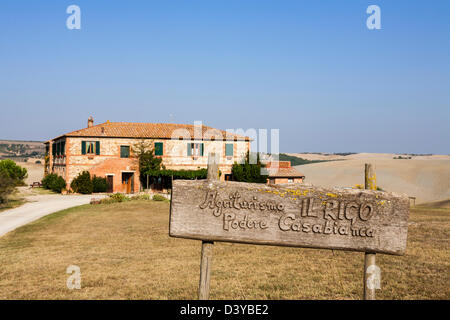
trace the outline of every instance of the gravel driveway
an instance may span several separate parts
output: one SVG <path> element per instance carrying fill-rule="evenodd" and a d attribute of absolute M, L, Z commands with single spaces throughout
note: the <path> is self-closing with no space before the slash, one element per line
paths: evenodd
<path fill-rule="evenodd" d="M 40 218 L 46 215 L 72 207 L 90 203 L 90 200 L 95 196 L 89 195 L 37 195 L 35 196 L 30 196 L 26 197 L 27 203 L 19 207 L 1 212 L 0 213 L 0 236 L 1 236 L 17 228 Z"/>

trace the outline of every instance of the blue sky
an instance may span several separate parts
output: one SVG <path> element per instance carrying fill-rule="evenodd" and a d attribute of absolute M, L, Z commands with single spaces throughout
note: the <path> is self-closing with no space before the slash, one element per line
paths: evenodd
<path fill-rule="evenodd" d="M 1 0 L 0 5 L 0 139 L 45 140 L 86 126 L 88 116 L 92 114 L 96 123 L 109 121 L 191 123 L 200 119 L 205 124 L 223 129 L 233 128 L 280 129 L 280 152 L 377 152 L 450 154 L 450 1 L 357 1 L 263 1 L 231 0 L 185 1 L 43 1 Z M 66 29 L 66 7 L 76 3 L 81 9 L 81 30 Z M 366 7 L 376 3 L 381 9 L 381 30 L 368 30 Z"/>

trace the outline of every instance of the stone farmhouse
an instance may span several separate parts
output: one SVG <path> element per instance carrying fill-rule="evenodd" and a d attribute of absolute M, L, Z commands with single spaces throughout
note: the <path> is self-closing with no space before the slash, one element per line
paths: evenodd
<path fill-rule="evenodd" d="M 45 142 L 47 158 L 45 167 L 46 173 L 56 173 L 65 179 L 68 186 L 75 177 L 83 171 L 89 171 L 93 176 L 106 177 L 109 187 L 109 192 L 118 192 L 131 193 L 138 192 L 140 188 L 140 181 L 137 157 L 133 156 L 133 146 L 143 140 L 152 145 L 156 156 L 161 157 L 166 169 L 177 170 L 195 170 L 207 167 L 208 155 L 210 151 L 220 154 L 219 169 L 222 173 L 221 180 L 230 179 L 232 164 L 241 161 L 250 149 L 251 138 L 201 125 L 194 125 L 159 123 L 141 123 L 105 122 L 94 126 L 94 120 L 90 117 L 86 128 L 61 135 L 49 141 Z"/>

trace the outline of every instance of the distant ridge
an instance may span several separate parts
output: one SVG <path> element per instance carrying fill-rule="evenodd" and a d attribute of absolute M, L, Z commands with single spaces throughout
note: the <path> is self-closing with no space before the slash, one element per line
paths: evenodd
<path fill-rule="evenodd" d="M 445 200 L 432 202 L 431 202 L 420 204 L 420 207 L 433 208 L 450 208 L 450 199 Z"/>
<path fill-rule="evenodd" d="M 0 143 L 8 142 L 19 143 L 44 143 L 44 141 L 27 140 L 12 140 L 4 139 L 0 139 Z"/>
<path fill-rule="evenodd" d="M 12 158 L 10 159 L 18 158 L 22 159 L 31 158 L 43 158 L 45 153 L 45 147 L 42 141 L 36 141 L 14 140 L 0 140 L 0 158 Z"/>

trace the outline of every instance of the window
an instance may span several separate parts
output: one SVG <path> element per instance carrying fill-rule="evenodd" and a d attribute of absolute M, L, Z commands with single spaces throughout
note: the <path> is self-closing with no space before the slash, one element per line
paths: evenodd
<path fill-rule="evenodd" d="M 202 143 L 188 143 L 187 146 L 187 155 L 190 156 L 203 156 L 204 152 L 204 144 Z"/>
<path fill-rule="evenodd" d="M 288 178 L 288 183 L 293 183 L 294 181 L 292 178 Z"/>
<path fill-rule="evenodd" d="M 95 143 L 93 142 L 87 142 L 87 149 L 86 153 L 89 154 L 94 154 L 95 152 Z"/>
<path fill-rule="evenodd" d="M 161 142 L 156 142 L 155 145 L 155 155 L 158 156 L 162 156 L 163 154 L 163 143 Z"/>
<path fill-rule="evenodd" d="M 225 147 L 225 155 L 228 157 L 232 157 L 233 155 L 234 149 L 234 145 L 232 144 L 226 144 Z"/>
<path fill-rule="evenodd" d="M 128 146 L 121 146 L 120 149 L 120 157 L 123 158 L 129 158 L 130 156 L 130 147 Z"/>
<path fill-rule="evenodd" d="M 59 140 L 61 141 L 54 142 L 52 145 L 52 155 L 54 156 L 58 156 L 65 155 L 65 141 Z"/>
<path fill-rule="evenodd" d="M 65 155 L 65 141 L 61 141 L 57 144 L 59 144 L 59 150 L 58 154 L 61 155 Z"/>
<path fill-rule="evenodd" d="M 87 154 L 90 155 L 97 154 L 95 155 L 100 155 L 100 142 L 98 141 L 82 141 L 82 153 L 83 155 Z"/>

